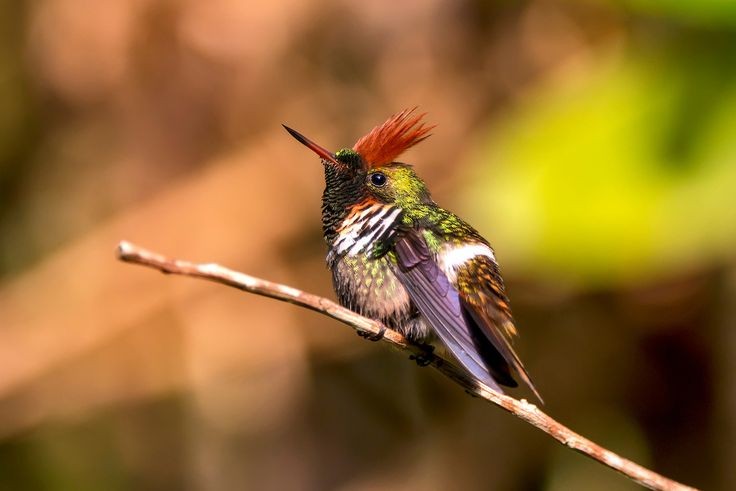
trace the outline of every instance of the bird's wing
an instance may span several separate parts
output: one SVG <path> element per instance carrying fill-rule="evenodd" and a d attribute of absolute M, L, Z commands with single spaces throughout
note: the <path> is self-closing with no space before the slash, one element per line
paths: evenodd
<path fill-rule="evenodd" d="M 513 348 L 511 343 L 512 337 L 516 335 L 516 330 L 497 263 L 493 258 L 483 255 L 478 255 L 457 269 L 457 287 L 461 299 L 461 303 L 475 323 L 478 328 L 504 360 L 519 376 L 529 387 L 540 401 L 542 400 L 527 371 Z"/>
<path fill-rule="evenodd" d="M 454 286 L 436 260 L 419 230 L 411 230 L 398 239 L 394 246 L 396 257 L 396 273 L 418 309 L 427 320 L 440 339 L 465 369 L 482 382 L 501 392 L 499 385 L 516 386 L 510 371 L 511 366 L 539 397 L 527 373 L 503 331 L 511 329 L 511 316 L 497 269 L 490 257 L 481 256 L 477 269 L 463 268 L 458 269 L 458 289 Z M 466 293 L 464 286 L 473 287 L 468 289 L 471 293 Z M 491 262 L 492 266 L 485 263 L 485 259 Z"/>

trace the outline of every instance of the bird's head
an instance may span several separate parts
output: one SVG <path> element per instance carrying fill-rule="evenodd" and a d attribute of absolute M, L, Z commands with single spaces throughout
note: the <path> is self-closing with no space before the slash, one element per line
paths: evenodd
<path fill-rule="evenodd" d="M 343 211 L 347 214 L 353 206 L 372 201 L 385 204 L 392 204 L 405 208 L 417 203 L 432 201 L 424 183 L 409 165 L 394 161 L 400 154 L 428 137 L 433 126 L 427 126 L 422 120 L 423 114 L 413 115 L 415 109 L 409 109 L 396 114 L 358 140 L 352 148 L 345 148 L 333 153 L 285 125 L 286 130 L 295 138 L 313 151 L 320 157 L 325 169 L 326 188 L 323 196 L 324 206 L 335 212 Z"/>

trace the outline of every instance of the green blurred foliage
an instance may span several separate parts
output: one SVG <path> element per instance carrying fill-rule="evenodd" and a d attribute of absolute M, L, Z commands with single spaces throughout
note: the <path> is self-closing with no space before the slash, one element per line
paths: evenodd
<path fill-rule="evenodd" d="M 652 14 L 670 18 L 674 20 L 686 23 L 700 24 L 706 26 L 727 26 L 732 27 L 736 25 L 736 4 L 729 0 L 625 0 L 621 2 L 640 14 Z"/>
<path fill-rule="evenodd" d="M 620 53 L 595 61 L 593 69 L 580 73 L 574 68 L 538 88 L 507 118 L 491 129 L 491 136 L 474 158 L 475 173 L 464 210 L 496 235 L 505 256 L 526 273 L 596 285 L 648 280 L 676 271 L 733 259 L 736 245 L 736 112 L 736 51 L 720 37 L 693 50 L 681 40 L 654 53 Z"/>

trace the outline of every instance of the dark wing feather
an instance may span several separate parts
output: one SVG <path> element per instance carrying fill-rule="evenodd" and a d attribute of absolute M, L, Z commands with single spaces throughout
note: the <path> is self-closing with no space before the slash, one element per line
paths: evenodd
<path fill-rule="evenodd" d="M 496 390 L 502 392 L 498 384 L 516 386 L 509 369 L 510 364 L 537 394 L 524 368 L 505 337 L 499 330 L 502 326 L 499 321 L 510 314 L 505 296 L 501 295 L 500 301 L 507 306 L 504 312 L 496 312 L 497 307 L 483 301 L 483 297 L 468 297 L 454 287 L 435 261 L 419 231 L 414 230 L 407 233 L 396 241 L 394 248 L 397 260 L 396 273 L 418 309 L 427 320 L 440 339 L 466 370 L 479 380 Z"/>
<path fill-rule="evenodd" d="M 419 310 L 427 320 L 440 339 L 466 370 L 479 380 L 495 390 L 503 392 L 490 374 L 485 362 L 475 346 L 468 324 L 466 315 L 464 315 L 458 292 L 451 286 L 449 280 L 432 259 L 432 256 L 422 238 L 412 233 L 398 239 L 394 246 L 397 258 L 397 267 L 395 272 Z"/>
<path fill-rule="evenodd" d="M 511 345 L 511 338 L 516 332 L 508 301 L 498 267 L 495 261 L 487 256 L 477 256 L 457 270 L 457 287 L 460 294 L 461 304 L 474 320 L 476 324 L 497 351 L 503 358 L 533 391 L 538 398 L 542 400 L 528 373 Z"/>

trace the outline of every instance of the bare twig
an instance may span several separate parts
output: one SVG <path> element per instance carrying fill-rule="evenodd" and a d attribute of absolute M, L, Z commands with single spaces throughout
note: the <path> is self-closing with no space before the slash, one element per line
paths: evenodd
<path fill-rule="evenodd" d="M 154 268 L 164 273 L 197 277 L 223 284 L 248 292 L 280 300 L 313 310 L 338 320 L 365 335 L 378 335 L 383 332 L 383 340 L 398 348 L 414 355 L 430 359 L 433 367 L 454 381 L 472 395 L 493 403 L 546 433 L 562 444 L 595 460 L 615 470 L 641 485 L 654 490 L 671 491 L 695 490 L 643 467 L 600 446 L 567 428 L 524 399 L 520 400 L 499 393 L 470 378 L 462 371 L 449 362 L 438 357 L 411 343 L 399 333 L 384 326 L 380 323 L 361 316 L 325 298 L 284 285 L 257 278 L 214 264 L 197 264 L 183 260 L 171 259 L 124 241 L 118 245 L 117 254 L 120 260 Z"/>

